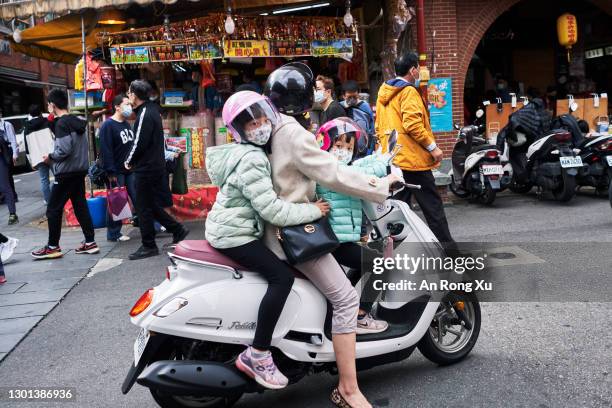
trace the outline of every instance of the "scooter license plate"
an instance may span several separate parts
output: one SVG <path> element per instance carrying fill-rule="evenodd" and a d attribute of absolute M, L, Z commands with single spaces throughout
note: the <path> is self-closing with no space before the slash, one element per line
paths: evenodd
<path fill-rule="evenodd" d="M 581 158 L 580 156 L 576 156 L 574 157 L 560 157 L 560 162 L 562 167 L 565 168 L 582 167 L 583 163 Z"/>
<path fill-rule="evenodd" d="M 138 365 L 138 363 L 145 349 L 147 344 L 150 337 L 149 331 L 143 328 L 142 328 L 139 333 L 134 343 L 134 366 Z"/>
<path fill-rule="evenodd" d="M 608 165 L 608 166 L 612 167 L 612 156 L 607 156 L 606 158 Z"/>
<path fill-rule="evenodd" d="M 487 176 L 490 175 L 502 175 L 504 174 L 502 165 L 482 165 L 482 171 L 483 175 Z"/>

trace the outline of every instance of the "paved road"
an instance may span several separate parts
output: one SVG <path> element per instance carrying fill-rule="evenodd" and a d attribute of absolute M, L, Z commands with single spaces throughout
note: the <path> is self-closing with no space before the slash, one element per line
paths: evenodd
<path fill-rule="evenodd" d="M 378 407 L 612 407 L 612 338 L 610 331 L 609 303 L 532 303 L 483 303 L 483 323 L 479 340 L 470 357 L 456 366 L 438 368 L 416 352 L 406 361 L 360 373 L 360 383 L 365 393 Z M 0 365 L 0 376 L 3 386 L 69 386 L 77 388 L 77 407 L 155 407 L 146 389 L 137 386 L 125 397 L 118 390 L 132 359 L 132 344 L 137 331 L 128 321 L 127 311 L 144 290 L 163 279 L 165 260 L 161 257 L 137 262 L 123 261 L 120 265 L 84 279 L 28 336 Z M 563 255 L 569 268 L 582 269 L 562 242 L 594 241 L 593 247 L 583 246 L 581 258 L 606 259 L 601 246 L 612 244 L 612 211 L 606 201 L 583 194 L 567 206 L 534 198 L 505 195 L 490 209 L 459 204 L 446 208 L 453 233 L 458 239 L 468 241 L 557 242 L 562 251 L 553 251 L 550 244 L 525 248 L 548 263 Z M 335 380 L 333 376 L 323 374 L 306 380 L 285 390 L 244 397 L 236 406 L 242 408 L 279 407 L 330 407 L 327 398 Z M 138 245 L 135 239 L 112 249 L 107 258 L 121 260 Z M 39 407 L 44 405 L 23 403 L 7 404 L 1 406 Z M 66 406 L 46 402 L 45 406 Z M 194 236 L 202 235 L 201 228 Z"/>

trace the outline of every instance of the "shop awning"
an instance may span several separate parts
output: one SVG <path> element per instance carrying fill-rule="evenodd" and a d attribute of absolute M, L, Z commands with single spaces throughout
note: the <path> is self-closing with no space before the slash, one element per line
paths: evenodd
<path fill-rule="evenodd" d="M 21 32 L 21 43 L 11 41 L 11 45 L 14 51 L 50 61 L 70 64 L 74 64 L 82 55 L 81 32 L 81 14 L 70 14 L 47 23 L 35 26 Z M 85 24 L 86 42 L 87 47 L 97 47 L 96 36 L 100 31 L 117 31 L 123 27 L 119 26 L 106 26 L 102 28 L 96 28 L 97 22 L 97 12 L 93 10 L 86 10 L 83 15 Z"/>
<path fill-rule="evenodd" d="M 25 0 L 19 1 L 0 5 L 0 19 L 7 19 L 27 17 L 32 15 L 41 16 L 49 13 L 64 14 L 68 12 L 73 12 L 89 8 L 100 10 L 107 7 L 122 8 L 133 5 L 139 5 L 143 6 L 158 2 L 169 5 L 179 2 L 179 0 Z M 309 2 L 313 0 L 234 0 L 231 5 L 236 9 L 244 9 L 266 7 L 271 7 L 279 5 L 294 4 Z M 182 0 L 180 1 L 197 3 L 198 2 L 207 3 L 206 6 L 210 7 L 211 3 L 216 7 L 223 7 L 224 3 L 222 0 Z"/>

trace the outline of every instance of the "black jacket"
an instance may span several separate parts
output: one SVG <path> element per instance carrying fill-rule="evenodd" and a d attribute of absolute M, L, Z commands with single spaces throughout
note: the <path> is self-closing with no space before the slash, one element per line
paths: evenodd
<path fill-rule="evenodd" d="M 31 119 L 26 121 L 24 127 L 24 139 L 26 154 L 29 154 L 29 150 L 26 136 L 31 133 L 44 129 L 49 128 L 49 122 L 46 118 L 42 117 L 34 117 Z"/>
<path fill-rule="evenodd" d="M 163 172 L 165 168 L 164 145 L 164 138 L 161 114 L 159 105 L 149 101 L 136 108 L 137 115 L 134 127 L 134 131 L 135 137 L 133 146 L 126 160 L 135 172 Z"/>
<path fill-rule="evenodd" d="M 54 128 L 55 132 L 54 151 L 48 156 L 53 162 L 53 172 L 56 177 L 63 177 L 81 175 L 86 175 L 89 167 L 89 143 L 86 133 L 86 121 L 72 115 L 65 115 L 56 120 Z"/>

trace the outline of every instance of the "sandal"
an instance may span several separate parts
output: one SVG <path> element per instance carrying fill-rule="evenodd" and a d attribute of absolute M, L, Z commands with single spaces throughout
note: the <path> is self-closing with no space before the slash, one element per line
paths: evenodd
<path fill-rule="evenodd" d="M 341 394 L 338 388 L 335 388 L 332 392 L 330 396 L 330 399 L 332 403 L 336 406 L 340 408 L 352 408 L 351 406 L 344 398 Z"/>

